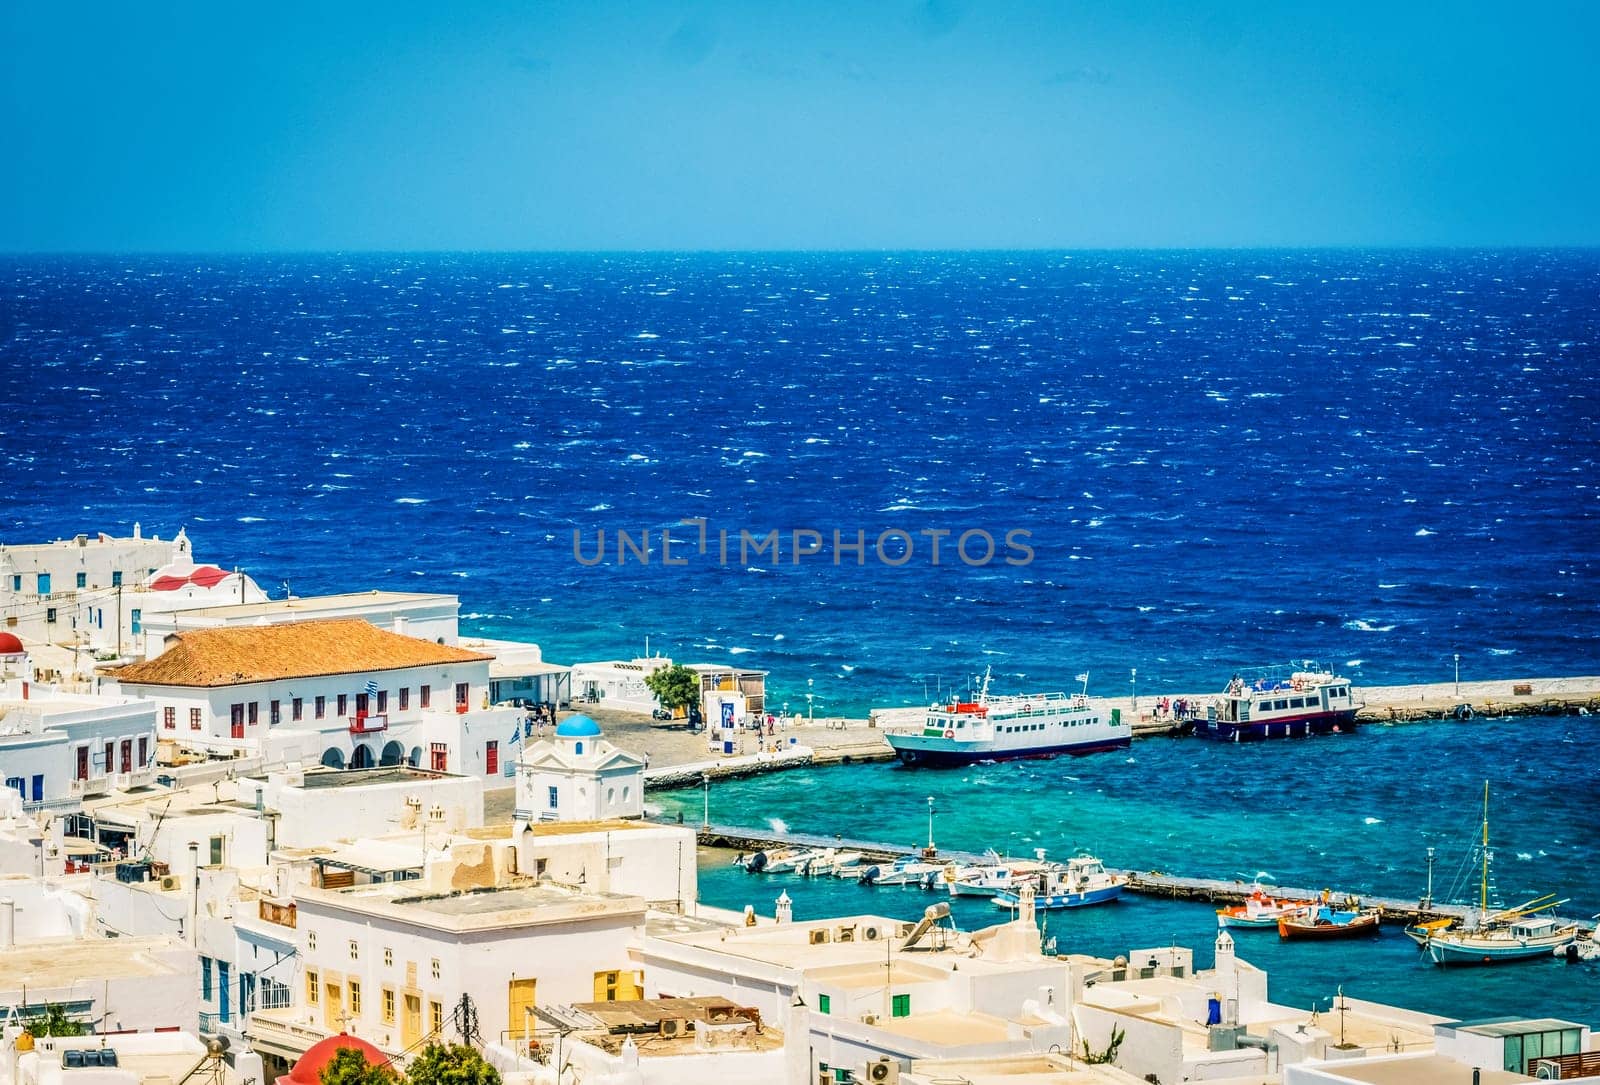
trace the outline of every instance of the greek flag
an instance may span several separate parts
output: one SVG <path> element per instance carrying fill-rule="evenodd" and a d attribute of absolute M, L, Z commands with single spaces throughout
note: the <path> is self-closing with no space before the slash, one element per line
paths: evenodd
<path fill-rule="evenodd" d="M 364 692 L 369 696 L 375 697 L 379 693 L 379 688 L 374 680 L 369 679 L 366 683 Z"/>
<path fill-rule="evenodd" d="M 1089 676 L 1087 673 L 1081 673 L 1077 675 L 1075 680 L 1081 683 L 1088 682 Z"/>

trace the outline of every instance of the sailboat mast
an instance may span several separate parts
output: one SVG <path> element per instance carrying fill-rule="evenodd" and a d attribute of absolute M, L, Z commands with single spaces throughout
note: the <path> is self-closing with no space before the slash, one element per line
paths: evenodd
<path fill-rule="evenodd" d="M 1484 786 L 1481 849 L 1482 856 L 1480 894 L 1480 909 L 1487 913 L 1488 891 L 1489 838 L 1488 811 L 1489 784 L 1486 779 Z"/>

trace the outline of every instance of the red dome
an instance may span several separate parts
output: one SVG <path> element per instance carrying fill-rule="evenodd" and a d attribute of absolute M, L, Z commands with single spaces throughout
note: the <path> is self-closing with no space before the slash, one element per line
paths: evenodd
<path fill-rule="evenodd" d="M 0 655 L 18 655 L 25 654 L 26 650 L 18 637 L 13 634 L 5 632 L 0 632 Z"/>
<path fill-rule="evenodd" d="M 333 1059 L 339 1050 L 347 1048 L 360 1051 L 369 1065 L 374 1066 L 387 1065 L 390 1061 L 389 1057 L 368 1041 L 352 1035 L 342 1033 L 324 1039 L 310 1047 L 294 1065 L 289 1074 L 277 1079 L 279 1085 L 319 1085 L 322 1071 Z"/>

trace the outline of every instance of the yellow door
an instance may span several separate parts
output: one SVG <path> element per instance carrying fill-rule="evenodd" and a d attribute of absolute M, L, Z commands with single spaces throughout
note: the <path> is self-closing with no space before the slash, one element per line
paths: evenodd
<path fill-rule="evenodd" d="M 325 986 L 324 1013 L 324 1022 L 327 1029 L 335 1032 L 344 1030 L 343 1013 L 343 999 L 342 984 L 327 982 Z"/>
<path fill-rule="evenodd" d="M 535 1006 L 536 980 L 532 978 L 525 979 L 512 979 L 508 985 L 508 1029 L 512 1037 L 520 1039 L 525 1031 L 530 1035 L 536 1030 L 537 1022 L 528 1018 L 528 1012 Z"/>
<path fill-rule="evenodd" d="M 403 996 L 402 1037 L 402 1045 L 409 1048 L 420 1039 L 422 1026 L 421 996 L 409 993 Z"/>

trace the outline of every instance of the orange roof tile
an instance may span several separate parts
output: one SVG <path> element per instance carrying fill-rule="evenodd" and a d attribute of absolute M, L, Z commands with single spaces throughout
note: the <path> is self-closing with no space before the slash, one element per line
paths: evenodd
<path fill-rule="evenodd" d="M 351 618 L 306 621 L 254 626 L 224 627 L 178 633 L 168 648 L 157 657 L 117 669 L 113 675 L 124 684 L 213 687 L 492 660 L 492 656 L 383 630 L 364 620 Z"/>

